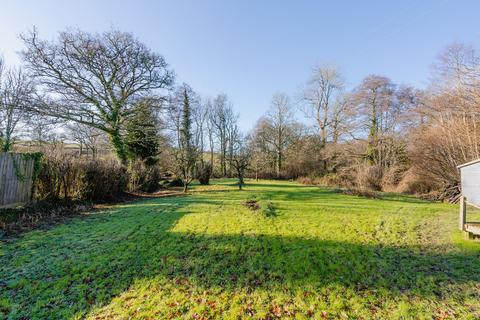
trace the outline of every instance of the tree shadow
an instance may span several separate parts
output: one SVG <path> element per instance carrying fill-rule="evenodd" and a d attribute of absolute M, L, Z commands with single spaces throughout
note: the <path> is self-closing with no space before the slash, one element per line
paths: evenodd
<path fill-rule="evenodd" d="M 407 195 L 391 193 L 382 193 L 381 196 L 381 200 L 388 201 L 417 204 L 431 204 L 436 202 L 434 201 L 430 201 L 418 198 L 415 197 L 411 195 Z"/>
<path fill-rule="evenodd" d="M 163 278 L 173 282 L 183 279 L 205 289 L 220 287 L 250 291 L 260 289 L 275 291 L 288 285 L 291 289 L 320 288 L 331 285 L 338 285 L 358 291 L 386 289 L 393 295 L 405 293 L 428 298 L 440 296 L 445 285 L 454 285 L 480 281 L 479 251 L 453 251 L 440 247 L 429 250 L 419 247 L 400 247 L 282 236 L 228 234 L 216 235 L 175 232 L 175 224 L 184 216 L 189 214 L 187 197 L 130 204 L 118 210 L 74 221 L 43 233 L 33 232 L 8 245 L 2 244 L 0 259 L 2 266 L 0 287 L 2 292 L 0 298 L 9 300 L 10 307 L 0 311 L 21 318 L 67 318 L 88 313 L 92 308 L 108 304 L 112 299 L 130 288 L 137 280 Z"/>
<path fill-rule="evenodd" d="M 284 181 L 279 180 L 275 181 L 275 184 L 269 184 L 255 183 L 255 182 L 251 180 L 247 180 L 245 186 L 255 187 L 255 188 L 272 190 L 270 189 L 296 189 L 307 188 L 311 188 L 311 186 L 306 186 L 298 184 L 294 184 L 290 182 Z M 231 186 L 235 186 L 238 184 L 232 183 L 227 185 Z"/>

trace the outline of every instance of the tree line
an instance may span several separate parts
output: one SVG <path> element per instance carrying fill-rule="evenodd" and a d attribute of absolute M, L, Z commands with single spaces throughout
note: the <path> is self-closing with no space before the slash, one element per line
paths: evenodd
<path fill-rule="evenodd" d="M 113 30 L 97 34 L 71 29 L 62 32 L 53 40 L 41 39 L 36 29 L 22 35 L 21 67 L 8 68 L 0 61 L 0 145 L 3 152 L 29 147 L 48 152 L 71 141 L 78 147 L 80 155 L 107 157 L 110 151 L 122 165 L 156 171 L 155 178 L 169 174 L 179 177 L 187 190 L 190 181 L 197 178 L 206 183 L 211 175 L 219 177 L 238 177 L 241 186 L 244 177 L 294 179 L 307 176 L 314 183 L 379 190 L 426 194 L 455 201 L 459 188 L 457 165 L 480 157 L 477 124 L 480 101 L 480 57 L 472 47 L 462 44 L 451 45 L 442 52 L 435 64 L 431 83 L 425 90 L 395 83 L 384 75 L 368 75 L 356 86 L 348 88 L 341 70 L 335 66 L 323 65 L 312 68 L 310 76 L 295 94 L 276 93 L 272 98 L 270 107 L 250 132 L 244 132 L 238 123 L 239 116 L 227 95 L 222 93 L 214 97 L 203 97 L 187 84 L 175 84 L 175 74 L 164 58 L 129 33 Z"/>

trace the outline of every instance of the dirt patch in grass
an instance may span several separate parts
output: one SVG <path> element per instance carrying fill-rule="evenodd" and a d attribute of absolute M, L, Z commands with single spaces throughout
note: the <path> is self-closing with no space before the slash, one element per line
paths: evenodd
<path fill-rule="evenodd" d="M 249 209 L 253 211 L 258 211 L 260 209 L 260 205 L 259 202 L 255 199 L 249 199 L 244 202 L 244 206 L 245 206 Z"/>
<path fill-rule="evenodd" d="M 242 204 L 245 206 L 250 210 L 254 212 L 256 212 L 260 211 L 264 216 L 269 217 L 273 217 L 277 215 L 277 213 L 274 205 L 273 202 L 269 201 L 268 202 L 262 201 L 257 200 L 255 196 L 251 196 Z"/>

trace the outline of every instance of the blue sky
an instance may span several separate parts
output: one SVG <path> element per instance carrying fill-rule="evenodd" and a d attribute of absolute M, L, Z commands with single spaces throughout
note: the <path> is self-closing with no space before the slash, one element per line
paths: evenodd
<path fill-rule="evenodd" d="M 43 38 L 53 38 L 58 31 L 72 25 L 88 31 L 101 31 L 114 28 L 132 32 L 150 47 L 164 56 L 176 72 L 178 82 L 187 82 L 202 95 L 213 96 L 222 91 L 230 97 L 241 116 L 241 124 L 244 129 L 251 128 L 256 119 L 268 109 L 272 94 L 281 91 L 294 95 L 308 77 L 311 67 L 317 64 L 335 64 L 341 68 L 351 88 L 365 76 L 372 73 L 386 75 L 396 82 L 425 87 L 428 83 L 432 65 L 441 50 L 447 45 L 455 41 L 471 43 L 476 45 L 480 44 L 480 1 L 445 0 L 431 1 L 408 0 L 398 1 L 367 0 L 363 1 L 256 1 L 252 0 L 234 1 L 223 0 L 131 1 L 122 0 L 100 1 L 7 0 L 2 3 L 0 14 L 0 52 L 9 64 L 19 63 L 16 53 L 22 47 L 17 35 L 36 26 Z"/>

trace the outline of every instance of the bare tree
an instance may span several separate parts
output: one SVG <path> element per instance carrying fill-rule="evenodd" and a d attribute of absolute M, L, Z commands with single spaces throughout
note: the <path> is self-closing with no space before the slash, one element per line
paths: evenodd
<path fill-rule="evenodd" d="M 208 111 L 209 113 L 208 105 L 203 102 L 199 97 L 195 104 L 192 108 L 192 115 L 194 127 L 193 132 L 194 141 L 193 142 L 195 146 L 199 153 L 199 160 L 202 166 L 204 164 L 204 160 L 203 153 L 205 149 L 205 139 L 207 130 L 208 122 Z"/>
<path fill-rule="evenodd" d="M 223 176 L 227 176 L 227 161 L 228 155 L 232 153 L 232 133 L 236 128 L 236 123 L 239 117 L 234 113 L 232 105 L 225 94 L 220 94 L 213 102 L 213 114 L 211 118 L 212 123 L 219 147 L 221 173 Z"/>
<path fill-rule="evenodd" d="M 69 137 L 79 145 L 79 155 L 82 156 L 84 147 L 88 159 L 89 149 L 91 152 L 92 159 L 96 159 L 100 148 L 108 143 L 108 141 L 104 132 L 94 127 L 81 124 L 70 124 L 66 126 L 68 138 Z"/>
<path fill-rule="evenodd" d="M 277 93 L 272 99 L 271 107 L 267 114 L 265 119 L 269 125 L 265 127 L 265 136 L 274 148 L 276 156 L 276 174 L 277 178 L 281 176 L 281 172 L 283 163 L 284 151 L 292 136 L 291 126 L 294 118 L 289 98 L 285 93 Z"/>
<path fill-rule="evenodd" d="M 232 143 L 233 149 L 230 159 L 232 166 L 234 169 L 238 180 L 238 184 L 239 190 L 242 190 L 243 185 L 245 184 L 244 179 L 246 172 L 250 166 L 251 161 L 252 157 L 251 150 L 248 140 L 238 133 L 235 136 L 234 142 Z"/>
<path fill-rule="evenodd" d="M 342 104 L 341 100 L 337 100 L 338 96 L 344 88 L 344 81 L 342 76 L 337 68 L 329 66 L 322 66 L 314 68 L 311 76 L 307 83 L 306 87 L 302 93 L 302 99 L 304 103 L 303 108 L 305 116 L 314 120 L 320 134 L 322 147 L 326 145 L 329 132 L 333 134 L 337 133 L 340 126 L 341 112 L 343 112 L 343 108 L 347 104 Z M 336 129 L 329 130 L 332 125 Z M 338 138 L 339 137 L 333 137 L 333 139 Z"/>
<path fill-rule="evenodd" d="M 22 53 L 23 59 L 29 71 L 41 87 L 44 94 L 31 109 L 41 114 L 79 123 L 97 128 L 108 134 L 113 148 L 120 161 L 126 164 L 127 154 L 123 137 L 123 125 L 132 114 L 136 102 L 141 98 L 154 95 L 158 90 L 166 88 L 172 84 L 174 77 L 163 57 L 153 52 L 131 34 L 113 30 L 99 34 L 93 34 L 77 30 L 68 30 L 60 33 L 56 41 L 48 41 L 39 39 L 35 28 L 31 33 L 21 35 L 26 48 Z"/>
<path fill-rule="evenodd" d="M 358 111 L 361 128 L 367 131 L 368 141 L 368 145 L 366 153 L 366 158 L 370 164 L 381 164 L 383 158 L 381 154 L 380 149 L 381 140 L 384 134 L 393 132 L 396 127 L 398 116 L 397 109 L 395 105 L 395 87 L 391 80 L 385 77 L 376 75 L 370 75 L 365 78 L 358 87 L 355 92 L 355 98 L 354 102 Z"/>
<path fill-rule="evenodd" d="M 11 151 L 16 139 L 16 135 L 21 124 L 27 120 L 28 113 L 26 111 L 34 92 L 34 87 L 30 78 L 20 69 L 12 69 L 8 70 L 2 75 L 2 71 L 1 60 L 0 62 L 0 139 L 1 151 L 6 152 Z"/>
<path fill-rule="evenodd" d="M 207 135 L 209 146 L 210 159 L 210 163 L 213 169 L 214 163 L 214 159 L 215 139 L 215 132 L 214 121 L 215 117 L 213 105 L 211 100 L 209 99 L 208 99 L 205 104 L 205 110 L 207 115 L 206 124 Z"/>
<path fill-rule="evenodd" d="M 412 126 L 411 144 L 409 156 L 416 174 L 429 182 L 440 186 L 444 193 L 441 197 L 454 201 L 458 200 L 460 178 L 457 168 L 460 164 L 480 158 L 480 56 L 472 47 L 457 43 L 446 48 L 440 56 L 435 66 L 435 71 L 431 89 L 424 94 L 421 102 L 415 112 L 421 115 L 421 125 Z"/>
<path fill-rule="evenodd" d="M 265 136 L 270 130 L 268 129 L 270 126 L 269 122 L 263 117 L 257 122 L 250 136 L 251 142 L 251 147 L 252 159 L 251 163 L 255 174 L 255 178 L 258 180 L 259 176 L 263 178 L 273 176 L 276 170 L 276 155 L 275 151 L 271 150 L 270 137 Z"/>
<path fill-rule="evenodd" d="M 342 93 L 337 96 L 331 112 L 331 118 L 328 132 L 331 137 L 331 141 L 334 145 L 338 143 L 342 138 L 351 134 L 354 129 L 355 116 L 356 114 L 351 102 L 351 94 Z"/>

